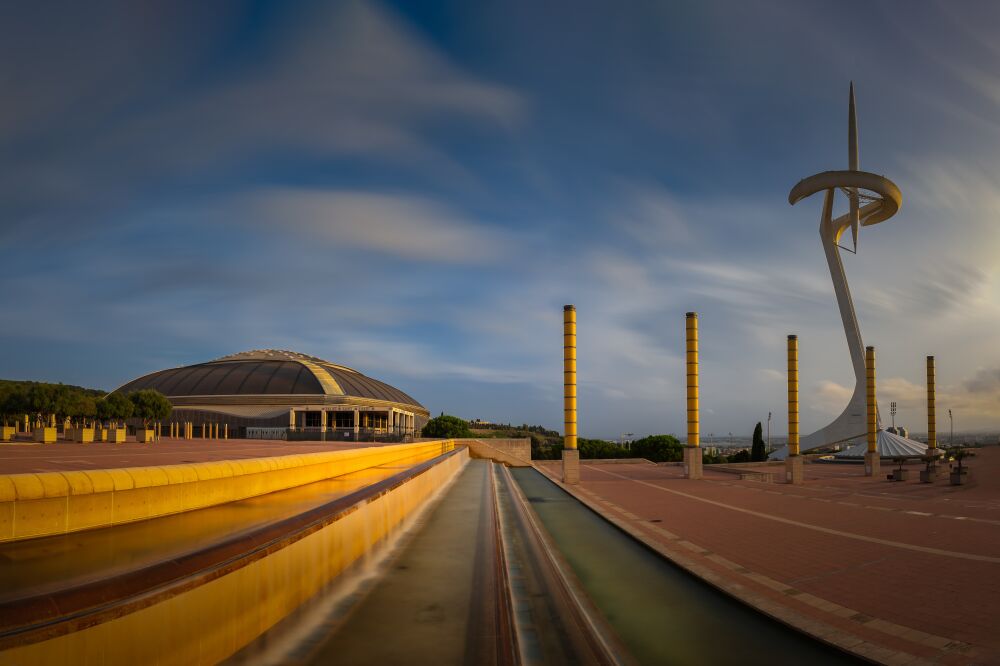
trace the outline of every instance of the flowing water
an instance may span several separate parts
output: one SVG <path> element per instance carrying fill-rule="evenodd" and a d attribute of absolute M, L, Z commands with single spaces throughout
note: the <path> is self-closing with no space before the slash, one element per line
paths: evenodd
<path fill-rule="evenodd" d="M 514 468 L 512 474 L 544 526 L 590 598 L 596 604 L 633 656 L 642 664 L 835 664 L 858 663 L 855 659 L 791 629 L 734 600 L 668 562 L 612 525 L 532 468 Z"/>

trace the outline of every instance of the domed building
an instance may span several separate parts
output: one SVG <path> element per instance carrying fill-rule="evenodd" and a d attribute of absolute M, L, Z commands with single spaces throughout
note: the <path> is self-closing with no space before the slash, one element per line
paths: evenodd
<path fill-rule="evenodd" d="M 393 438 L 411 436 L 427 422 L 430 413 L 419 402 L 401 390 L 349 368 L 308 355 L 282 350 L 254 350 L 223 357 L 209 362 L 154 372 L 129 382 L 115 391 L 125 394 L 144 389 L 154 389 L 165 395 L 175 407 L 169 421 L 179 423 L 192 422 L 197 433 L 207 424 L 224 424 L 230 437 L 286 437 L 298 439 L 369 439 L 377 435 Z"/>

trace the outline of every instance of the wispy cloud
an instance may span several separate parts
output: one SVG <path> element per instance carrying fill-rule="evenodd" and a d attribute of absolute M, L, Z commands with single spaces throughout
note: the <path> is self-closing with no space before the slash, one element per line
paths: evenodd
<path fill-rule="evenodd" d="M 509 244 L 507 237 L 478 223 L 465 219 L 448 207 L 422 196 L 368 192 L 307 189 L 276 188 L 256 191 L 235 197 L 213 210 L 210 216 L 223 224 L 246 226 L 274 235 L 296 234 L 311 245 L 321 244 L 332 250 L 363 250 L 406 259 L 452 263 L 491 263 L 503 255 Z"/>

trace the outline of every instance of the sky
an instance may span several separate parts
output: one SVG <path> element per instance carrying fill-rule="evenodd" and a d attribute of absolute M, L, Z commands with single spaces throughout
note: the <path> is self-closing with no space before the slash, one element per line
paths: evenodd
<path fill-rule="evenodd" d="M 856 84 L 861 168 L 889 176 L 904 193 L 898 216 L 862 231 L 857 255 L 843 255 L 865 343 L 877 346 L 880 402 L 898 401 L 897 423 L 925 432 L 924 356 L 937 356 L 939 429 L 952 408 L 957 431 L 1000 429 L 1000 49 L 1000 6 L 986 2 L 573 2 L 526 1 L 6 3 L 0 14 L 0 377 L 72 383 L 109 390 L 148 372 L 258 348 L 289 349 L 327 358 L 398 386 L 436 413 L 562 428 L 562 305 L 578 307 L 580 435 L 594 437 L 685 432 L 684 312 L 697 310 L 700 321 L 702 434 L 747 436 L 772 411 L 771 434 L 785 435 L 785 338 L 799 335 L 803 434 L 823 426 L 845 407 L 855 380 L 818 232 L 821 196 L 790 206 L 787 193 L 798 180 L 819 171 L 847 168 L 847 87 Z"/>

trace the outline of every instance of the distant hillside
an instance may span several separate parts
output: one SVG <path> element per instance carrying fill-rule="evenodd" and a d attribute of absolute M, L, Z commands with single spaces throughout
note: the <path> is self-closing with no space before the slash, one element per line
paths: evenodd
<path fill-rule="evenodd" d="M 32 386 L 64 386 L 73 391 L 77 391 L 93 397 L 103 397 L 107 392 L 103 390 L 83 387 L 58 383 L 43 382 L 20 380 L 14 380 L 0 379 L 0 395 L 19 390 L 26 390 Z"/>

